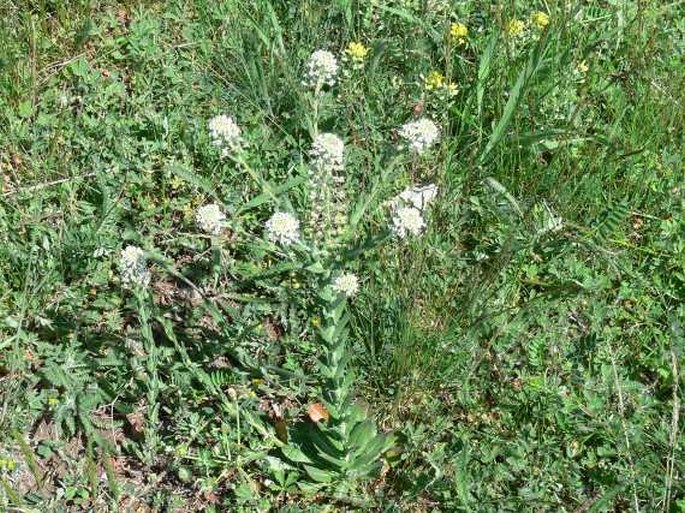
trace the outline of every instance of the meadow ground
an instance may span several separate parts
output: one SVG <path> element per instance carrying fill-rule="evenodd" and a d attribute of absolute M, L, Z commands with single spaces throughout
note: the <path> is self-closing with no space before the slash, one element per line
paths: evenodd
<path fill-rule="evenodd" d="M 426 511 L 685 512 L 685 442 L 682 413 L 685 298 L 685 95 L 685 5 L 682 1 L 628 0 L 457 2 L 442 0 L 221 1 L 3 0 L 0 11 L 0 508 L 9 511 Z M 387 203 L 404 189 L 434 184 L 416 194 L 432 204 Z"/>

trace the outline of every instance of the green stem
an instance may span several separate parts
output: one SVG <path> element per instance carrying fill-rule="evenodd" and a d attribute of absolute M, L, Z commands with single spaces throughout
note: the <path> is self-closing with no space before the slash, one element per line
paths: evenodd
<path fill-rule="evenodd" d="M 158 437 L 157 430 L 159 423 L 158 412 L 159 414 L 159 407 L 158 400 L 160 383 L 158 373 L 158 356 L 151 325 L 151 319 L 148 302 L 148 297 L 146 291 L 136 291 L 136 298 L 141 325 L 141 333 L 143 340 L 146 357 L 145 365 L 147 374 L 146 378 L 147 420 L 145 428 L 145 457 L 148 463 L 152 463 L 154 459 L 154 455 L 158 444 Z"/>

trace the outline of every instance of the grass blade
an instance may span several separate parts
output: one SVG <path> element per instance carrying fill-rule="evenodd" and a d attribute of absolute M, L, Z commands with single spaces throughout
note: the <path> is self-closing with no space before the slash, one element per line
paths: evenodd
<path fill-rule="evenodd" d="M 501 142 L 512 120 L 518 106 L 522 99 L 527 86 L 540 68 L 545 54 L 545 37 L 538 44 L 535 49 L 530 55 L 525 68 L 520 72 L 514 86 L 509 93 L 509 97 L 503 112 L 492 133 L 484 150 L 479 159 L 480 163 L 483 163 L 492 150 Z"/>

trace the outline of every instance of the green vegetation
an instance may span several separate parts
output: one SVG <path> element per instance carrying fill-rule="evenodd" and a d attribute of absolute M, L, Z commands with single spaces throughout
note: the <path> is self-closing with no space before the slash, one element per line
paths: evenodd
<path fill-rule="evenodd" d="M 685 512 L 683 409 L 685 334 L 685 94 L 685 6 L 679 1 L 492 2 L 431 0 L 219 1 L 9 0 L 0 6 L 0 434 L 0 511 L 450 511 Z M 438 185 L 435 202 L 421 210 L 422 232 L 398 237 L 398 207 L 387 204 L 408 186 Z M 321 48 L 334 54 L 340 66 L 334 85 L 304 83 L 310 54 Z M 344 166 L 315 167 L 312 140 L 327 131 L 344 140 Z M 407 147 L 403 124 L 431 118 L 440 130 L 439 140 L 420 154 Z M 218 145 L 209 121 L 225 113 L 240 126 L 240 137 Z M 284 211 L 299 219 L 299 230 L 272 215 Z M 211 203 L 220 209 L 199 217 L 198 209 Z"/>

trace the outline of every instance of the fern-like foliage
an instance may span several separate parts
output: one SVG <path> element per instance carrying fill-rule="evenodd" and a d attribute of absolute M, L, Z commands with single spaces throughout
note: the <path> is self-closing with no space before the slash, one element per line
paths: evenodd
<path fill-rule="evenodd" d="M 611 237 L 615 235 L 628 215 L 629 211 L 629 203 L 625 197 L 619 202 L 608 207 L 591 223 L 590 230 L 591 241 L 598 246 L 605 246 Z"/>
<path fill-rule="evenodd" d="M 110 401 L 111 397 L 97 382 L 93 377 L 88 367 L 82 363 L 88 359 L 89 355 L 81 349 L 76 341 L 62 347 L 50 347 L 47 357 L 39 372 L 41 379 L 51 388 L 60 392 L 60 397 L 53 407 L 53 417 L 57 426 L 64 430 L 67 435 L 72 436 L 81 430 L 88 435 L 97 431 L 98 426 L 93 423 L 93 411 Z"/>

